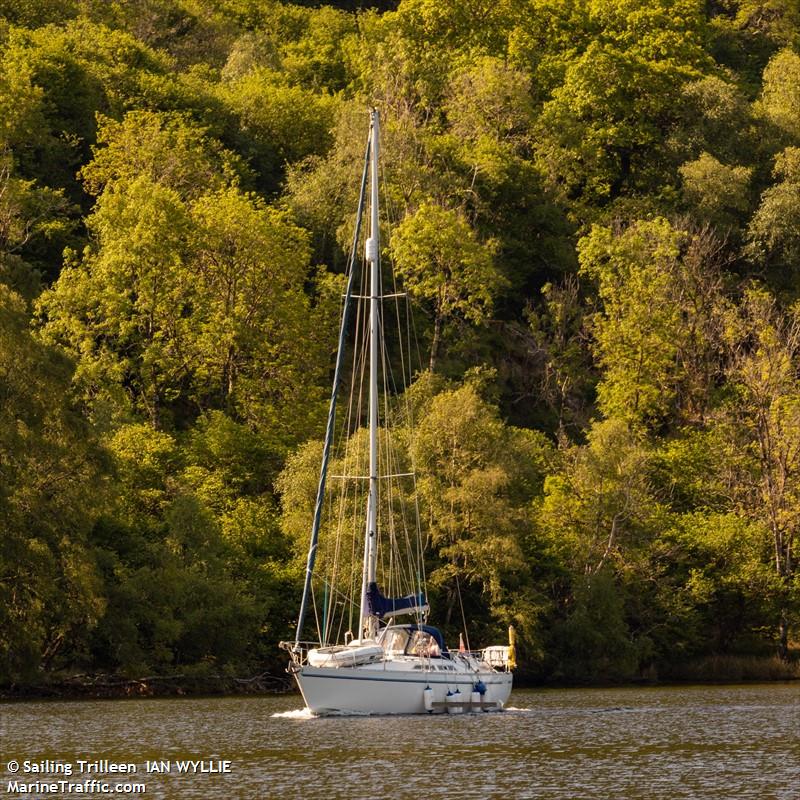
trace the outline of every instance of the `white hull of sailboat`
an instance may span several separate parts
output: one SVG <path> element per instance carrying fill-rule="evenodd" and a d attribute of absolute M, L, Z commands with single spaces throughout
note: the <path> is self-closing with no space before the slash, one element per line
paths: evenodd
<path fill-rule="evenodd" d="M 507 702 L 512 688 L 512 674 L 505 672 L 479 672 L 444 674 L 440 672 L 414 671 L 388 668 L 319 668 L 305 665 L 295 675 L 308 709 L 318 715 L 342 714 L 347 715 L 376 714 L 426 714 L 424 690 L 430 686 L 435 711 L 445 711 L 448 692 L 460 691 L 465 708 L 470 699 L 475 685 L 480 680 L 484 685 L 483 708 L 502 709 Z"/>

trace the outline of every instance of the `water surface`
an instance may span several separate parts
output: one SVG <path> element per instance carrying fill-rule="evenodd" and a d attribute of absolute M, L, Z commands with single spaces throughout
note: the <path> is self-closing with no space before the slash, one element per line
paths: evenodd
<path fill-rule="evenodd" d="M 33 702 L 0 705 L 0 773 L 10 760 L 78 762 L 103 759 L 137 764 L 137 774 L 113 778 L 145 783 L 145 798 L 370 798 L 533 798 L 544 800 L 638 800 L 700 798 L 771 800 L 800 800 L 800 687 L 796 683 L 747 686 L 514 691 L 510 710 L 501 714 L 419 717 L 310 718 L 301 712 L 300 696 L 115 701 Z M 231 761 L 230 774 L 177 774 L 176 760 Z M 47 778 L 21 772 L 14 776 L 4 772 L 0 793 L 7 797 L 50 797 L 63 795 L 7 793 L 8 780 L 30 781 Z M 145 761 L 171 761 L 168 774 L 146 774 Z M 73 773 L 72 782 L 89 778 Z"/>

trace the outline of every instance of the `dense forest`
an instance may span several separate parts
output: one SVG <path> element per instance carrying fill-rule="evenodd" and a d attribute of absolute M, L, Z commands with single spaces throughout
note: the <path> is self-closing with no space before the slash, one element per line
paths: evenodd
<path fill-rule="evenodd" d="M 0 685 L 38 685 L 68 674 L 244 676 L 282 667 L 277 642 L 293 635 L 370 105 L 378 105 L 384 120 L 385 187 L 393 220 L 384 247 L 413 305 L 420 355 L 411 392 L 417 423 L 413 437 L 435 622 L 457 638 L 462 623 L 453 601 L 460 589 L 474 643 L 491 644 L 515 624 L 523 680 L 564 682 L 797 675 L 800 586 L 797 531 L 800 527 L 800 7 L 795 0 L 409 0 L 403 2 L 306 4 L 261 0 L 0 0 Z"/>

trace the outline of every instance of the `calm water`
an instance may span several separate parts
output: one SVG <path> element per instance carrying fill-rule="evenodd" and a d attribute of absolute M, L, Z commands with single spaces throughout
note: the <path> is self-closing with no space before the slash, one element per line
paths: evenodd
<path fill-rule="evenodd" d="M 526 798 L 570 800 L 600 798 L 605 800 L 702 798 L 800 800 L 800 685 L 775 684 L 751 686 L 584 690 L 515 691 L 510 710 L 501 714 L 385 718 L 308 718 L 299 712 L 299 696 L 244 698 L 25 703 L 0 705 L 0 772 L 10 760 L 90 761 L 102 758 L 138 764 L 137 774 L 112 779 L 143 782 L 149 798 L 390 798 Z M 230 774 L 177 775 L 178 759 L 230 760 Z M 93 776 L 77 774 L 77 765 L 71 777 L 4 772 L 0 792 L 3 797 L 76 796 L 7 793 L 8 779 L 82 781 Z M 170 774 L 146 774 L 145 761 L 170 760 Z"/>

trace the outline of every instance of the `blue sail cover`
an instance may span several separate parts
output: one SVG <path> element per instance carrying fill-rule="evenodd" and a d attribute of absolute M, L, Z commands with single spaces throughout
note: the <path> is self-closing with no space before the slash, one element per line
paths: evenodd
<path fill-rule="evenodd" d="M 401 614 L 427 611 L 429 607 L 425 597 L 422 593 L 410 595 L 400 598 L 387 598 L 380 592 L 377 583 L 373 582 L 368 585 L 367 595 L 370 613 L 379 618 L 389 618 Z"/>

